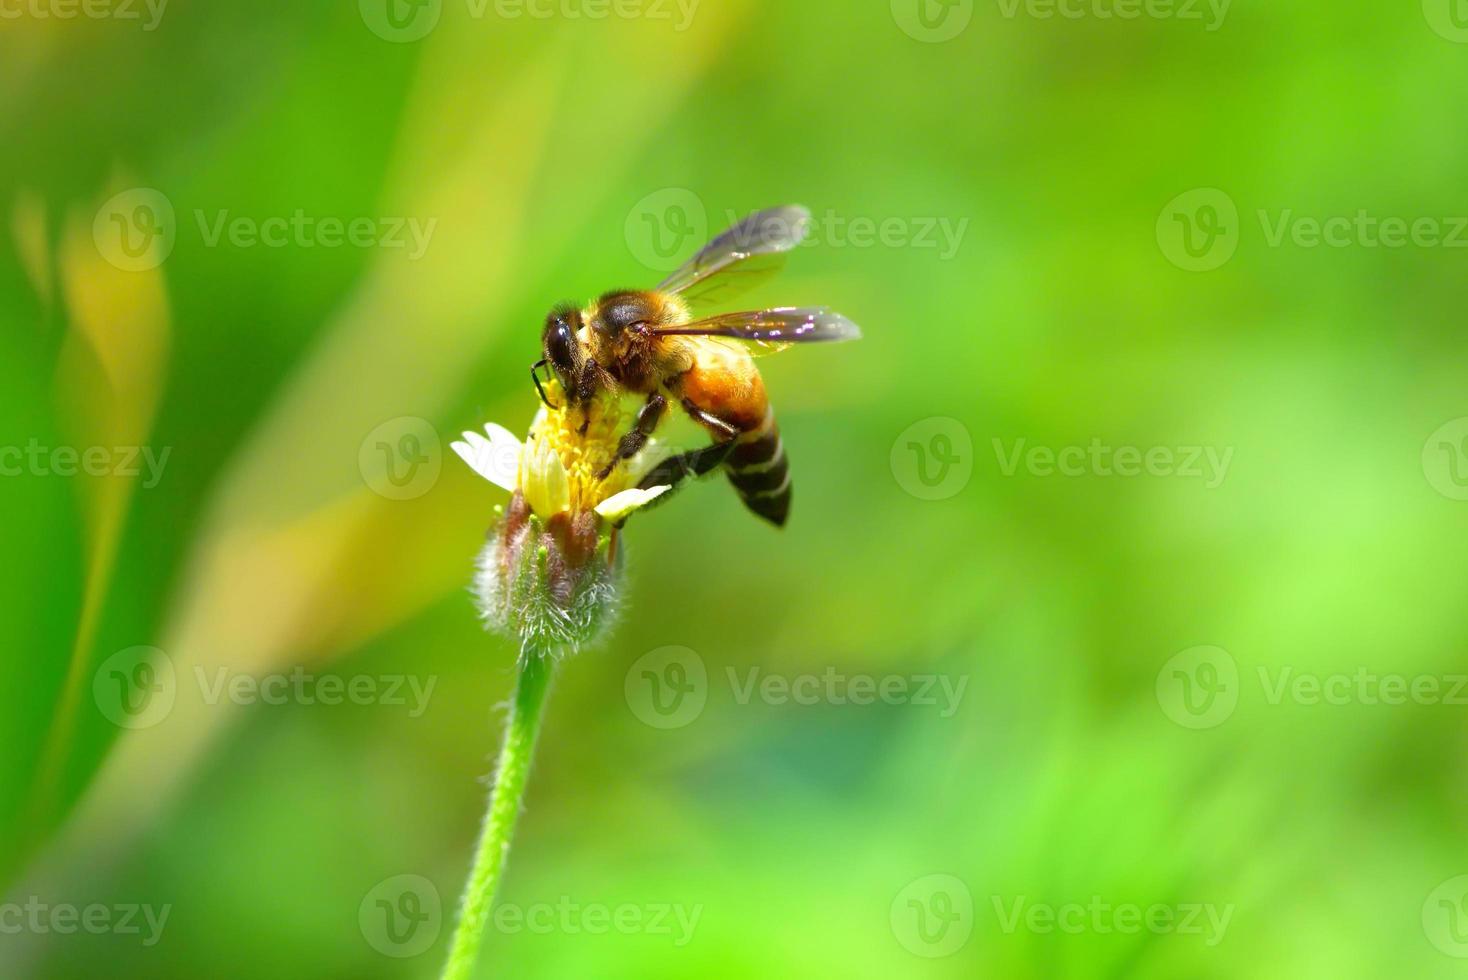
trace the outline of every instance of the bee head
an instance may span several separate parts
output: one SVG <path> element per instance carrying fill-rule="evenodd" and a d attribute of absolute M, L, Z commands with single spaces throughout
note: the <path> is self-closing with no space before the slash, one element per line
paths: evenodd
<path fill-rule="evenodd" d="M 563 304 L 552 309 L 546 320 L 542 336 L 542 350 L 545 361 L 551 367 L 567 397 L 575 402 L 580 392 L 585 358 L 577 334 L 582 325 L 582 314 L 573 304 Z"/>

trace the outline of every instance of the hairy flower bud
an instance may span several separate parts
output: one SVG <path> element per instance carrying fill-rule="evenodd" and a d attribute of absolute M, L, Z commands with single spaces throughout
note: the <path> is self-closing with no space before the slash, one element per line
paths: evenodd
<path fill-rule="evenodd" d="M 581 410 L 541 408 L 524 446 L 502 427 L 487 424 L 485 437 L 469 431 L 452 447 L 480 474 L 513 494 L 479 555 L 473 589 L 486 626 L 518 639 L 522 657 L 560 656 L 592 644 L 604 636 L 616 618 L 620 602 L 621 571 L 620 526 L 630 514 L 660 497 L 669 487 L 638 488 L 637 481 L 669 452 L 651 439 L 640 454 L 613 467 L 604 480 L 601 476 L 631 416 L 610 392 Z"/>
<path fill-rule="evenodd" d="M 532 512 L 522 493 L 516 491 L 501 521 L 490 532 L 478 559 L 474 590 L 485 625 L 519 639 L 522 656 L 554 656 L 594 644 L 603 637 L 615 620 L 619 608 L 622 562 L 614 527 L 602 534 L 600 518 L 593 512 L 559 512 L 544 520 Z"/>

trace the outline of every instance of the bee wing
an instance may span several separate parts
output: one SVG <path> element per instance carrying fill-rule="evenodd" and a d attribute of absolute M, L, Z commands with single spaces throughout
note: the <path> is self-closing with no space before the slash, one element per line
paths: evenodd
<path fill-rule="evenodd" d="M 682 336 L 719 338 L 737 341 L 754 355 L 777 352 L 797 343 L 832 342 L 860 339 L 861 332 L 857 325 L 843 315 L 826 307 L 810 308 L 783 307 L 764 310 L 721 314 L 655 332 L 660 336 Z"/>
<path fill-rule="evenodd" d="M 788 205 L 755 212 L 715 238 L 657 287 L 660 291 L 681 294 L 693 305 L 728 298 L 771 277 L 783 266 L 786 254 L 806 237 L 811 216 L 809 210 L 800 205 Z"/>

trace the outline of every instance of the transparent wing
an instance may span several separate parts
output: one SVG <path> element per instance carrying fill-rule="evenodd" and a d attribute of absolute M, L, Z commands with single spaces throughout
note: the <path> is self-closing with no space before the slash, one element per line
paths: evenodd
<path fill-rule="evenodd" d="M 841 314 L 825 307 L 813 308 L 782 307 L 764 310 L 721 314 L 674 327 L 657 331 L 658 335 L 722 338 L 741 342 L 753 354 L 772 353 L 797 343 L 832 342 L 860 339 L 861 333 L 857 325 Z"/>
<path fill-rule="evenodd" d="M 809 210 L 796 204 L 757 211 L 715 238 L 657 287 L 661 291 L 682 294 L 689 303 L 696 305 L 730 297 L 768 279 L 783 266 L 786 254 L 806 237 L 811 216 Z"/>

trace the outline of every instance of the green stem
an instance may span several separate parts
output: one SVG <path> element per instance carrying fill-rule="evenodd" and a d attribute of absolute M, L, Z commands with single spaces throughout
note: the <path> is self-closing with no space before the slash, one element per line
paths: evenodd
<path fill-rule="evenodd" d="M 494 898 L 508 854 L 527 779 L 552 669 L 551 658 L 528 653 L 522 660 L 499 759 L 496 780 L 462 902 L 462 910 L 441 980 L 467 980 L 472 974 Z"/>

